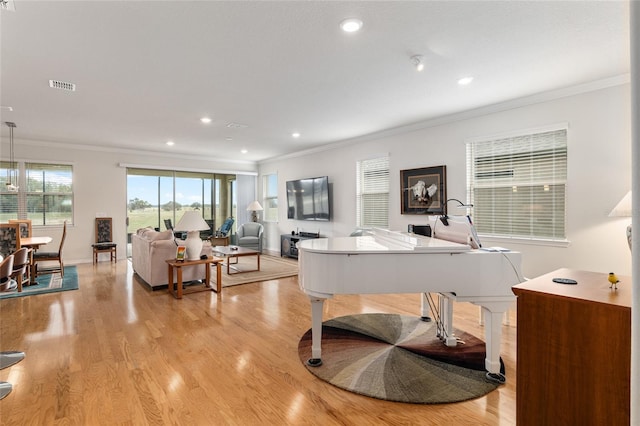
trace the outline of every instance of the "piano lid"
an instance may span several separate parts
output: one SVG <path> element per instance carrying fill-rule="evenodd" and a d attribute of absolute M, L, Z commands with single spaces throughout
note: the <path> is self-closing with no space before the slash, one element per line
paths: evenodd
<path fill-rule="evenodd" d="M 457 243 L 439 239 L 381 229 L 368 230 L 368 235 L 355 237 L 342 237 L 311 239 L 299 241 L 297 247 L 311 252 L 355 254 L 374 253 L 405 253 L 409 252 L 440 253 L 458 253 L 470 251 L 472 249 L 467 245 Z"/>

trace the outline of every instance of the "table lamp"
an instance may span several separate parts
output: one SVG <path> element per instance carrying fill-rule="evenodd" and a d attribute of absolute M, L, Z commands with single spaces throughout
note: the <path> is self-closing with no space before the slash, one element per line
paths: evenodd
<path fill-rule="evenodd" d="M 610 217 L 632 217 L 632 194 L 630 190 L 623 198 L 614 208 L 608 215 Z M 628 241 L 629 249 L 632 250 L 632 225 L 630 224 L 627 228 L 626 233 Z"/>
<path fill-rule="evenodd" d="M 195 260 L 199 259 L 203 244 L 199 231 L 208 230 L 209 226 L 202 217 L 200 212 L 195 210 L 190 211 L 186 211 L 182 217 L 174 228 L 174 231 L 181 232 L 187 232 L 187 236 L 185 243 L 187 259 L 191 260 Z"/>
<path fill-rule="evenodd" d="M 257 211 L 262 211 L 263 209 L 259 202 L 257 201 L 252 201 L 248 206 L 246 210 L 248 211 L 252 211 L 252 219 L 253 223 L 258 221 Z"/>

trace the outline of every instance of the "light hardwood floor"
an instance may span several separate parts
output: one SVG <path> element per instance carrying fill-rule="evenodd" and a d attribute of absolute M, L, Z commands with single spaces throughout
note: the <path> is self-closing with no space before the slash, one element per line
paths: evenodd
<path fill-rule="evenodd" d="M 503 327 L 502 357 L 506 365 L 507 383 L 485 397 L 461 403 L 437 405 L 418 405 L 387 402 L 358 395 L 333 387 L 310 374 L 300 362 L 297 352 L 298 340 L 310 326 L 310 305 L 306 296 L 299 290 L 296 277 L 226 288 L 221 295 L 211 292 L 190 294 L 177 301 L 165 291 L 152 292 L 134 278 L 129 261 L 123 260 L 115 263 L 78 264 L 80 290 L 4 300 L 0 301 L 0 350 L 25 350 L 27 359 L 0 372 L 0 380 L 12 382 L 14 391 L 0 403 L 0 425 L 349 425 L 370 424 L 421 425 L 515 425 L 515 319 Z M 384 312 L 414 315 L 419 313 L 419 295 L 377 295 L 373 296 L 339 296 L 325 303 L 324 319 L 353 313 Z M 483 329 L 478 324 L 478 308 L 468 303 L 455 306 L 455 325 L 483 339 Z"/>

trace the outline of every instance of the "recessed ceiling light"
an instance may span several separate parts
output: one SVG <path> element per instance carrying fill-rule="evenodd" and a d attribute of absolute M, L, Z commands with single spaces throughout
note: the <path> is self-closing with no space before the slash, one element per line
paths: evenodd
<path fill-rule="evenodd" d="M 294 138 L 298 138 L 302 135 L 301 134 L 297 132 L 293 132 L 295 133 L 292 133 L 292 137 Z"/>
<path fill-rule="evenodd" d="M 466 85 L 470 84 L 473 80 L 473 77 L 465 77 L 459 79 L 458 82 L 459 85 Z"/>
<path fill-rule="evenodd" d="M 355 18 L 350 18 L 343 20 L 340 24 L 340 28 L 345 32 L 346 32 L 350 33 L 359 31 L 362 27 L 363 26 L 363 22 L 359 19 Z"/>
<path fill-rule="evenodd" d="M 243 148 L 242 150 L 241 148 L 241 153 L 244 154 L 248 153 L 248 150 Z"/>
<path fill-rule="evenodd" d="M 171 146 L 175 145 L 174 144 L 174 142 L 170 140 L 166 142 L 166 145 Z"/>
<path fill-rule="evenodd" d="M 424 60 L 423 56 L 419 55 L 415 55 L 411 57 L 411 60 L 414 66 L 418 72 L 420 72 L 424 70 Z"/>
<path fill-rule="evenodd" d="M 211 118 L 207 117 L 202 117 L 200 120 L 202 123 L 207 124 L 211 123 Z"/>

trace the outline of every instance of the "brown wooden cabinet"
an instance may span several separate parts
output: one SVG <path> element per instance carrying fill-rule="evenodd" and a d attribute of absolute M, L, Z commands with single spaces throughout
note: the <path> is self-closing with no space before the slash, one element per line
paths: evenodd
<path fill-rule="evenodd" d="M 211 235 L 210 240 L 212 246 L 228 246 L 229 244 L 229 236 L 220 237 L 212 236 Z"/>
<path fill-rule="evenodd" d="M 631 310 L 631 277 L 619 276 L 618 290 L 610 289 L 607 274 L 563 269 L 550 273 L 513 287 L 517 300 L 517 424 L 521 426 L 568 425 L 628 425 L 630 421 Z M 555 277 L 576 279 L 577 285 L 558 284 L 552 281 Z"/>

